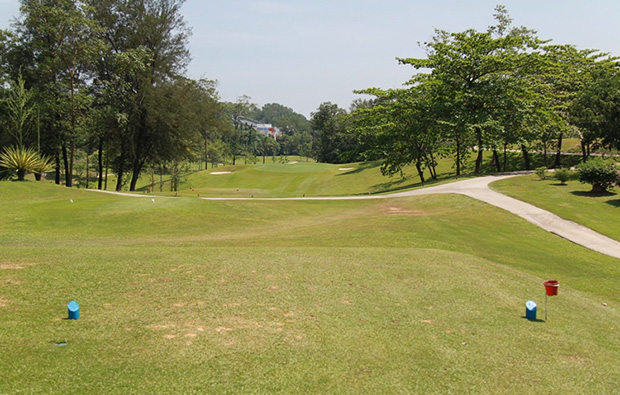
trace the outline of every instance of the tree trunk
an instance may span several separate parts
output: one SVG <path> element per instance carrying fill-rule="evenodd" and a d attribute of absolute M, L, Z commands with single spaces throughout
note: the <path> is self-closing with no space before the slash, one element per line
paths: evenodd
<path fill-rule="evenodd" d="M 103 139 L 101 138 L 99 139 L 98 150 L 98 172 L 99 176 L 98 183 L 98 189 L 101 190 L 103 185 Z"/>
<path fill-rule="evenodd" d="M 562 149 L 563 137 L 563 133 L 560 133 L 558 137 L 557 148 L 553 168 L 557 169 L 561 168 L 561 157 Z"/>
<path fill-rule="evenodd" d="M 60 185 L 60 158 L 58 152 L 56 152 L 55 157 L 55 183 L 56 185 Z"/>
<path fill-rule="evenodd" d="M 531 166 L 530 162 L 529 153 L 525 144 L 522 144 L 521 147 L 524 158 L 525 170 L 531 170 Z"/>
<path fill-rule="evenodd" d="M 432 153 L 430 153 L 430 163 L 428 167 L 432 179 L 435 180 L 437 179 L 437 175 L 434 157 Z"/>
<path fill-rule="evenodd" d="M 482 171 L 483 153 L 481 148 L 478 148 L 478 152 L 475 164 L 475 172 L 476 174 L 480 174 Z"/>
<path fill-rule="evenodd" d="M 204 144 L 204 150 L 205 166 L 205 170 L 209 169 L 208 168 L 208 141 L 205 137 Z"/>
<path fill-rule="evenodd" d="M 62 151 L 63 159 L 65 170 L 65 185 L 68 187 L 72 187 L 72 178 L 70 173 L 70 169 L 68 156 L 66 144 L 63 143 L 62 147 Z"/>
<path fill-rule="evenodd" d="M 163 166 L 160 166 L 160 170 L 159 174 L 160 178 L 160 192 L 163 192 Z"/>
<path fill-rule="evenodd" d="M 460 167 L 461 161 L 461 153 L 460 142 L 457 135 L 456 142 L 456 175 L 457 177 L 460 176 L 461 171 Z"/>
<path fill-rule="evenodd" d="M 508 144 L 504 143 L 503 152 L 503 171 L 506 172 L 507 164 L 507 145 Z"/>
<path fill-rule="evenodd" d="M 25 169 L 18 169 L 17 172 L 18 181 L 23 181 L 25 180 L 25 176 L 26 172 Z"/>
<path fill-rule="evenodd" d="M 496 149 L 494 149 L 493 152 L 493 161 L 496 167 L 497 172 L 501 172 L 501 166 L 499 157 L 498 153 Z"/>
<path fill-rule="evenodd" d="M 480 174 L 482 172 L 483 156 L 482 136 L 482 132 L 478 127 L 476 133 L 478 148 L 478 154 L 476 160 L 475 168 L 475 172 L 476 174 Z"/>
<path fill-rule="evenodd" d="M 424 183 L 425 181 L 425 180 L 422 167 L 421 168 L 421 163 L 418 159 L 416 162 L 416 168 L 418 172 L 421 182 Z"/>
<path fill-rule="evenodd" d="M 139 163 L 134 163 L 133 169 L 132 172 L 132 177 L 130 185 L 130 191 L 135 191 L 138 179 L 142 169 L 143 165 L 144 164 L 137 162 Z"/>
<path fill-rule="evenodd" d="M 587 153 L 586 144 L 582 139 L 581 143 L 582 153 L 582 159 L 583 163 L 587 162 L 588 157 Z"/>
<path fill-rule="evenodd" d="M 87 148 L 86 155 L 86 189 L 89 189 L 89 155 L 88 150 Z"/>
<path fill-rule="evenodd" d="M 115 189 L 117 193 L 122 191 L 123 179 L 124 174 L 125 170 L 124 168 L 125 166 L 125 161 L 124 154 L 121 154 L 119 165 L 118 173 L 118 177 L 116 187 Z"/>
<path fill-rule="evenodd" d="M 109 160 L 108 155 L 106 155 L 105 166 L 105 177 L 104 186 L 104 190 L 107 190 L 107 181 L 109 165 Z"/>

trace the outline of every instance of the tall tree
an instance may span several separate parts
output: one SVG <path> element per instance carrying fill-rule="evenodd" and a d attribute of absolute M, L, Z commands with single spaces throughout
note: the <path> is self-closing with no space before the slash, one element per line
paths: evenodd
<path fill-rule="evenodd" d="M 46 108 L 54 112 L 55 128 L 60 131 L 59 137 L 65 170 L 65 182 L 68 187 L 73 186 L 73 171 L 78 134 L 83 132 L 84 118 L 90 104 L 90 98 L 87 92 L 88 82 L 92 75 L 94 61 L 105 49 L 100 37 L 100 27 L 92 17 L 92 9 L 82 2 L 71 0 L 22 0 L 21 12 L 25 18 L 18 24 L 19 37 L 23 41 L 22 48 L 28 52 L 30 59 L 28 72 L 36 76 L 35 82 L 41 92 L 45 92 Z"/>
<path fill-rule="evenodd" d="M 580 129 L 580 133 L 584 162 L 588 158 L 591 146 L 596 140 L 600 140 L 603 146 L 614 149 L 620 149 L 620 66 L 615 59 L 606 58 L 592 63 L 584 79 L 581 89 L 577 92 L 576 97 L 570 109 L 572 122 Z"/>
<path fill-rule="evenodd" d="M 340 108 L 335 104 L 327 102 L 321 104 L 316 112 L 312 113 L 310 123 L 313 130 L 317 135 L 315 147 L 315 157 L 319 162 L 328 163 L 340 163 L 347 162 L 348 157 L 347 153 L 351 150 L 351 146 L 355 144 L 352 135 L 347 134 L 347 115 L 345 110 Z"/>
<path fill-rule="evenodd" d="M 129 85 L 128 94 L 124 101 L 119 96 L 118 112 L 126 115 L 124 137 L 121 141 L 117 159 L 119 176 L 121 180 L 127 162 L 131 172 L 130 190 L 135 190 L 140 174 L 146 164 L 155 160 L 162 144 L 166 144 L 166 139 L 161 139 L 161 128 L 157 127 L 155 121 L 158 108 L 148 107 L 160 102 L 151 98 L 159 93 L 158 87 L 165 83 L 176 79 L 184 72 L 189 59 L 187 42 L 190 32 L 180 12 L 184 0 L 105 0 L 101 1 L 89 0 L 95 10 L 95 15 L 105 29 L 104 37 L 112 50 L 112 55 L 124 54 L 146 67 L 132 67 L 122 75 L 123 81 Z M 99 78 L 103 81 L 107 81 L 119 74 L 113 57 L 107 57 L 102 60 L 99 71 Z"/>
<path fill-rule="evenodd" d="M 242 95 L 233 103 L 225 103 L 225 112 L 232 123 L 233 128 L 229 130 L 229 133 L 226 139 L 232 155 L 232 162 L 233 166 L 236 165 L 236 160 L 238 155 L 241 154 L 243 146 L 242 145 L 242 134 L 249 129 L 244 123 L 244 118 L 249 116 L 256 109 L 256 105 L 250 102 L 251 98 L 246 95 Z"/>
<path fill-rule="evenodd" d="M 456 136 L 471 136 L 478 151 L 476 162 L 476 172 L 481 172 L 483 148 L 491 148 L 490 140 L 494 131 L 498 130 L 497 122 L 503 112 L 507 95 L 515 94 L 509 87 L 514 83 L 513 76 L 527 74 L 529 53 L 537 49 L 539 42 L 532 31 L 521 27 L 515 28 L 510 26 L 511 21 L 504 7 L 499 6 L 496 10 L 497 25 L 491 27 L 485 32 L 480 32 L 470 29 L 463 32 L 454 33 L 438 30 L 430 42 L 425 43 L 428 55 L 426 59 L 403 58 L 398 60 L 403 64 L 411 65 L 417 69 L 430 69 L 430 77 L 452 104 L 447 106 L 446 121 L 452 124 Z M 418 75 L 413 78 L 412 84 L 428 81 L 428 75 Z"/>

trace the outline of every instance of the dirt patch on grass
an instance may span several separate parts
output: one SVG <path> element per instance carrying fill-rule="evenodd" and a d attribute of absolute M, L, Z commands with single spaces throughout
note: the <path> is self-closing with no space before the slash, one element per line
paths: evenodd
<path fill-rule="evenodd" d="M 1 262 L 0 263 L 0 270 L 20 270 L 37 265 L 34 263 L 19 263 L 3 261 Z"/>
<path fill-rule="evenodd" d="M 0 308 L 4 308 L 7 307 L 7 306 L 9 302 L 10 301 L 1 297 L 0 298 Z"/>
<path fill-rule="evenodd" d="M 426 214 L 426 212 L 421 210 L 414 210 L 406 209 L 402 207 L 392 206 L 388 206 L 390 207 L 385 207 L 383 211 L 386 215 L 393 216 L 421 216 Z"/>

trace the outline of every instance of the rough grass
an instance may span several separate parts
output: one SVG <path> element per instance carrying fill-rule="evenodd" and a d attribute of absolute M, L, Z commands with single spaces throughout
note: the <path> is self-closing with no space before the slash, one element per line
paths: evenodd
<path fill-rule="evenodd" d="M 102 195 L 43 184 L 1 182 L 0 187 L 0 372 L 0 393 L 542 393 L 614 393 L 620 380 L 617 362 L 620 352 L 620 296 L 617 291 L 618 261 L 592 252 L 553 236 L 505 212 L 462 196 L 445 195 L 375 201 L 306 202 L 210 202 L 187 198 L 139 198 Z M 531 298 L 539 303 L 539 318 L 543 317 L 543 279 L 561 280 L 560 295 L 549 299 L 549 322 L 524 320 L 524 303 Z M 80 320 L 64 320 L 68 300 L 80 302 Z"/>
<path fill-rule="evenodd" d="M 573 178 L 563 185 L 549 173 L 547 180 L 541 180 L 534 175 L 511 178 L 496 182 L 491 184 L 492 188 L 500 192 L 552 212 L 564 218 L 581 224 L 617 240 L 620 240 L 620 214 L 619 210 L 620 202 L 619 188 L 615 188 L 608 193 L 598 194 L 591 193 L 591 185 L 581 183 Z"/>

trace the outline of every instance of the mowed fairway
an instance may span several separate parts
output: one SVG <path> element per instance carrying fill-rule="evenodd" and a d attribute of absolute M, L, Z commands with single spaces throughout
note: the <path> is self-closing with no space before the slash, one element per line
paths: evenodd
<path fill-rule="evenodd" d="M 0 393 L 179 393 L 533 393 L 618 393 L 620 346 L 620 261 L 584 249 L 545 232 L 511 214 L 463 196 L 448 195 L 361 201 L 267 201 L 219 202 L 193 198 L 123 197 L 57 187 L 49 184 L 0 182 Z M 560 280 L 559 296 L 550 298 L 548 322 L 524 320 L 526 300 L 538 302 L 538 318 L 544 318 L 544 279 Z M 80 320 L 66 321 L 66 304 L 73 299 L 80 303 Z"/>
<path fill-rule="evenodd" d="M 382 193 L 416 186 L 420 180 L 413 168 L 407 166 L 408 174 L 405 178 L 397 177 L 389 178 L 381 175 L 379 163 L 359 163 L 340 165 L 298 161 L 292 161 L 288 163 L 272 163 L 253 165 L 224 166 L 193 173 L 184 178 L 178 192 L 169 192 L 169 183 L 163 194 L 171 195 L 200 197 L 291 197 L 314 196 L 341 196 Z M 444 177 L 452 174 L 448 161 L 442 161 L 439 167 Z M 155 190 L 158 191 L 158 185 L 155 181 Z"/>

